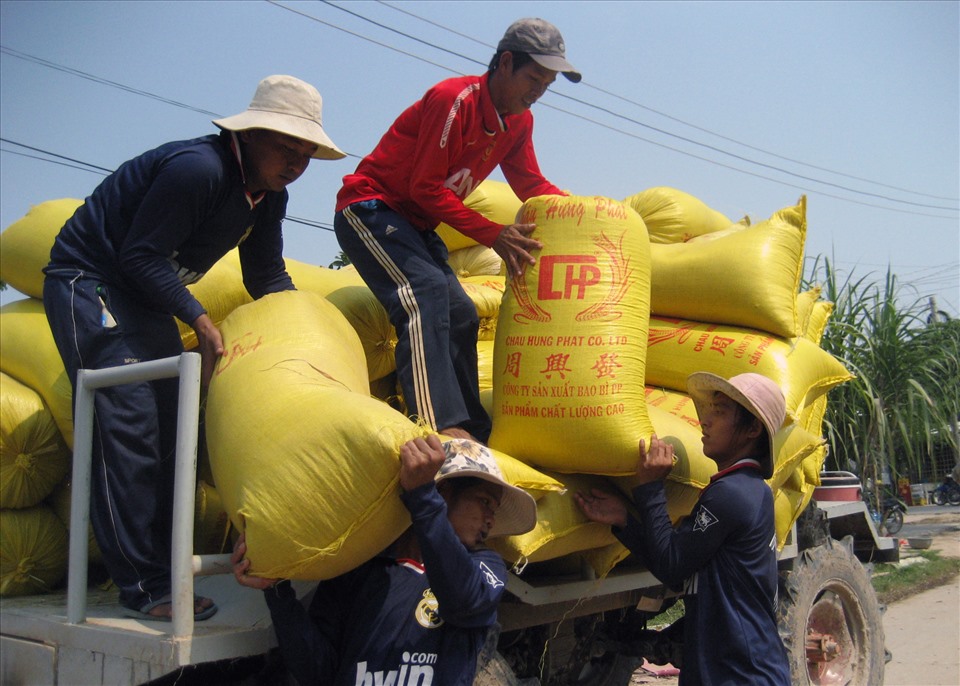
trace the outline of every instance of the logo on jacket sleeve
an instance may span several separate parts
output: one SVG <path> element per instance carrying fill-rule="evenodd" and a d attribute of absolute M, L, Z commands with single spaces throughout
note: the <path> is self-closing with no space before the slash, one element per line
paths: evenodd
<path fill-rule="evenodd" d="M 504 582 L 496 576 L 496 575 L 489 567 L 486 563 L 482 562 L 479 565 L 480 569 L 484 576 L 486 583 L 495 589 L 504 586 Z"/>
<path fill-rule="evenodd" d="M 443 620 L 440 616 L 438 610 L 438 602 L 431 589 L 426 589 L 423 593 L 423 597 L 418 604 L 415 611 L 415 617 L 418 623 L 425 628 L 429 629 L 438 628 L 443 624 Z"/>
<path fill-rule="evenodd" d="M 717 517 L 712 514 L 707 508 L 700 506 L 695 516 L 695 522 L 693 527 L 693 531 L 706 531 L 711 526 L 715 524 L 719 521 Z"/>

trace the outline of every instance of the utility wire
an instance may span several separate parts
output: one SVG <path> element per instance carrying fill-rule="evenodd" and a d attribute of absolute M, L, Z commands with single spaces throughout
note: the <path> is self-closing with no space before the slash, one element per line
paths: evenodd
<path fill-rule="evenodd" d="M 6 143 L 18 146 L 59 159 L 50 159 L 11 150 L 0 150 L 2 152 L 18 155 L 56 164 L 63 166 L 106 176 L 114 171 L 109 169 L 58 154 L 45 150 L 0 137 L 0 142 Z M 285 220 L 328 231 L 334 231 L 332 224 L 286 215 Z M 76 164 L 67 164 L 58 160 L 66 160 Z"/>
<path fill-rule="evenodd" d="M 613 92 L 582 81 L 581 85 L 640 108 L 675 122 L 735 144 L 779 159 L 828 173 L 875 185 L 916 195 L 940 200 L 960 201 L 956 198 L 929 194 L 883 183 L 818 166 L 778 154 L 718 133 L 709 129 L 690 123 Z M 742 160 L 811 181 L 832 186 L 855 193 L 861 193 L 893 201 L 936 209 L 956 210 L 956 208 L 920 204 L 849 188 L 828 182 L 804 176 L 770 165 L 743 157 L 709 145 L 646 124 L 599 106 L 562 93 L 554 93 L 563 97 L 653 130 Z M 377 0 L 380 4 L 463 38 L 467 38 L 481 45 L 496 50 L 495 46 L 475 39 L 455 30 L 381 0 Z M 406 37 L 410 36 L 339 6 L 327 0 L 323 0 L 326 4 Z M 417 41 L 445 51 L 481 65 L 486 66 L 477 60 L 445 49 L 417 38 L 413 38 Z"/>
<path fill-rule="evenodd" d="M 67 73 L 98 83 L 163 102 L 171 105 L 217 118 L 224 115 L 203 109 L 146 91 L 113 81 L 76 69 L 62 65 L 0 45 L 0 52 L 53 69 Z"/>

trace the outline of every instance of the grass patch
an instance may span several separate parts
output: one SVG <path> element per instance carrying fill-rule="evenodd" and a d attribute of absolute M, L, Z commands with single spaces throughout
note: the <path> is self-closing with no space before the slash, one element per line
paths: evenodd
<path fill-rule="evenodd" d="M 960 558 L 942 557 L 939 551 L 930 550 L 926 551 L 918 551 L 918 555 L 926 560 L 926 562 L 903 566 L 882 563 L 875 566 L 872 582 L 880 603 L 888 604 L 944 584 L 960 573 Z"/>

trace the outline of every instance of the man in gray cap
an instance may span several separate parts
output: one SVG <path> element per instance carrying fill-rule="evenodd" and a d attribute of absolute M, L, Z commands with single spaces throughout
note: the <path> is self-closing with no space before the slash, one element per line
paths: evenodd
<path fill-rule="evenodd" d="M 60 231 L 45 270 L 43 300 L 52 332 L 74 389 L 78 368 L 96 369 L 174 356 L 184 351 L 174 316 L 194 328 L 202 361 L 202 384 L 207 385 L 224 346 L 219 330 L 186 286 L 198 281 L 213 264 L 238 245 L 244 283 L 252 297 L 294 288 L 283 261 L 281 226 L 288 199 L 286 187 L 302 175 L 311 159 L 338 159 L 345 156 L 322 130 L 322 97 L 314 87 L 294 77 L 280 75 L 263 78 L 247 111 L 215 122 L 222 133 L 163 145 L 122 164 L 98 186 Z M 170 621 L 171 506 L 177 409 L 177 379 L 121 385 L 97 391 L 95 403 L 91 521 L 107 570 L 118 588 L 125 615 Z M 194 619 L 206 619 L 217 610 L 211 599 L 196 598 Z"/>
<path fill-rule="evenodd" d="M 341 247 L 389 314 L 398 336 L 396 355 L 399 381 L 408 410 L 445 435 L 487 441 L 491 422 L 479 400 L 476 343 L 479 321 L 475 308 L 447 263 L 447 248 L 434 229 L 443 222 L 501 255 L 511 276 L 521 274 L 541 244 L 529 236 L 536 226 L 524 223 L 500 225 L 467 208 L 462 201 L 498 166 L 520 200 L 542 195 L 566 195 L 541 175 L 532 144 L 533 119 L 530 109 L 560 73 L 574 83 L 582 78 L 565 57 L 565 44 L 557 28 L 542 19 L 520 19 L 507 29 L 485 75 L 451 78 L 432 87 L 423 98 L 403 112 L 353 174 L 346 176 L 336 204 L 335 230 Z"/>

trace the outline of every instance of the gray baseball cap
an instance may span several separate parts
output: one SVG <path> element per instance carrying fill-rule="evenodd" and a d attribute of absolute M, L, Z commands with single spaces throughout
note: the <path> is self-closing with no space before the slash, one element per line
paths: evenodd
<path fill-rule="evenodd" d="M 550 23 L 540 18 L 524 18 L 516 21 L 508 28 L 497 47 L 497 51 L 515 51 L 527 53 L 540 65 L 550 70 L 562 73 L 570 81 L 576 83 L 581 81 L 581 74 L 565 59 L 565 43 L 558 29 Z"/>

